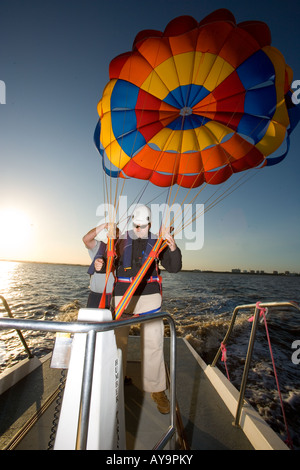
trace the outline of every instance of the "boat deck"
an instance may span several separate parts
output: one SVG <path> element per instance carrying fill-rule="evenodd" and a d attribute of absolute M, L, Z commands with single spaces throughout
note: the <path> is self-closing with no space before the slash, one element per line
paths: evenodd
<path fill-rule="evenodd" d="M 182 338 L 177 338 L 176 396 L 184 435 L 191 450 L 253 450 L 253 447 L 241 429 L 232 426 L 233 419 L 232 415 L 200 366 L 186 345 Z M 148 394 L 143 393 L 140 388 L 140 381 L 137 367 L 133 368 L 135 359 L 140 360 L 139 353 L 139 337 L 130 337 L 130 347 L 128 357 L 128 374 L 133 378 L 133 385 L 125 386 L 125 403 L 127 434 L 127 445 L 132 444 L 127 448 L 149 449 L 149 442 L 156 444 L 156 440 L 149 441 L 149 433 L 145 440 L 145 447 L 142 437 L 142 423 L 148 429 L 150 419 L 161 423 L 161 431 L 155 437 L 159 438 L 169 425 L 169 416 L 160 414 Z M 137 445 L 134 441 L 134 434 L 128 426 L 128 406 L 135 402 L 137 411 L 143 404 L 147 404 L 141 416 L 145 419 L 139 421 L 138 413 L 130 426 L 134 426 L 134 431 L 139 429 Z M 169 349 L 169 338 L 165 340 L 165 356 L 168 363 Z"/>
<path fill-rule="evenodd" d="M 232 426 L 233 418 L 220 396 L 216 391 L 197 361 L 190 351 L 183 339 L 177 338 L 177 382 L 176 389 L 178 406 L 180 413 L 184 433 L 188 443 L 186 448 L 193 450 L 248 450 L 253 448 L 242 430 Z M 41 368 L 35 370 L 0 396 L 0 449 L 31 450 L 47 449 L 50 437 L 54 414 L 55 400 L 47 408 L 47 400 L 55 391 L 58 387 L 61 371 L 49 368 L 49 362 L 45 362 Z M 127 373 L 132 379 L 132 384 L 124 387 L 125 403 L 126 438 L 128 450 L 133 449 L 137 450 L 152 449 L 169 426 L 170 417 L 159 413 L 149 394 L 142 391 L 140 384 L 140 368 L 139 337 L 130 335 L 129 340 Z M 21 440 L 13 439 L 24 425 L 45 402 L 46 409 Z M 168 363 L 169 341 L 166 337 L 166 360 Z M 182 448 L 179 442 L 176 448 Z"/>

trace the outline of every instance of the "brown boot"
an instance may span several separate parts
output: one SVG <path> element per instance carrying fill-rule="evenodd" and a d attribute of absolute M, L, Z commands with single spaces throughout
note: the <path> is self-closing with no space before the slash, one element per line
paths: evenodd
<path fill-rule="evenodd" d="M 168 414 L 170 411 L 170 404 L 168 399 L 164 391 L 160 391 L 162 392 L 155 392 L 151 393 L 151 397 L 153 401 L 157 404 L 157 407 L 160 413 L 164 414 Z"/>

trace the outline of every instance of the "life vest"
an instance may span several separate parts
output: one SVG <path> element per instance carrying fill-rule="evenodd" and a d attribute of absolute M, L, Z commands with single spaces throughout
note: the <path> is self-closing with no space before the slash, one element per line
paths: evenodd
<path fill-rule="evenodd" d="M 104 258 L 106 254 L 107 246 L 104 242 L 101 241 L 97 252 L 91 264 L 88 269 L 88 274 L 92 275 L 95 273 L 95 269 L 94 264 L 95 260 L 99 258 Z"/>
<path fill-rule="evenodd" d="M 132 278 L 136 275 L 139 269 L 143 264 L 146 260 L 154 246 L 157 239 L 157 237 L 149 232 L 145 249 L 141 254 L 142 255 L 138 262 L 133 262 L 135 261 L 133 257 L 134 253 L 132 253 L 133 243 L 133 232 L 127 232 L 127 237 L 119 240 L 118 251 L 119 259 L 119 263 L 117 269 L 117 281 L 126 282 L 126 277 L 128 280 L 127 282 L 131 282 Z M 146 280 L 151 282 L 151 278 L 156 281 L 158 281 L 157 277 L 158 273 L 157 263 L 156 262 L 150 267 L 145 280 Z"/>
<path fill-rule="evenodd" d="M 157 239 L 155 235 L 149 232 L 146 247 L 142 255 L 139 265 L 132 266 L 132 253 L 133 239 L 134 235 L 133 231 L 126 232 L 126 237 L 118 240 L 117 247 L 119 262 L 117 269 L 117 276 L 115 280 L 117 282 L 124 282 L 131 283 L 138 271 L 149 255 L 155 244 Z M 156 261 L 149 269 L 146 277 L 144 278 L 144 282 L 158 282 L 161 289 L 161 276 L 159 275 L 158 264 Z M 100 242 L 98 250 L 87 272 L 91 275 L 95 273 L 94 263 L 96 259 L 106 257 L 107 246 L 104 242 Z"/>
<path fill-rule="evenodd" d="M 127 237 L 123 239 L 119 239 L 118 253 L 119 257 L 116 271 L 115 284 L 125 283 L 129 284 L 133 282 L 141 267 L 148 257 L 156 243 L 157 237 L 149 232 L 144 249 L 141 253 L 133 253 L 134 241 L 138 240 L 132 231 L 127 232 Z M 160 295 L 162 295 L 162 279 L 159 273 L 158 264 L 158 259 L 155 259 L 148 269 L 141 282 L 142 285 L 147 283 L 158 283 Z M 160 306 L 159 309 L 153 310 L 144 313 L 151 313 L 160 310 Z M 135 258 L 135 254 L 142 255 L 137 259 Z M 140 241 L 145 239 L 139 239 Z"/>

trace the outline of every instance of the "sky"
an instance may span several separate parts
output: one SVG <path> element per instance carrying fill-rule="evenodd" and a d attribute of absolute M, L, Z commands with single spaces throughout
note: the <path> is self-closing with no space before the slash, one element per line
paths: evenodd
<path fill-rule="evenodd" d="M 1 171 L 0 194 L 0 261 L 8 259 L 56 263 L 89 264 L 89 257 L 82 241 L 83 235 L 100 222 L 97 209 L 103 202 L 103 178 L 101 161 L 93 142 L 93 134 L 98 119 L 97 104 L 109 79 L 108 72 L 109 63 L 117 55 L 130 50 L 136 34 L 143 29 L 163 30 L 170 20 L 181 15 L 190 15 L 199 21 L 217 8 L 228 8 L 235 16 L 237 21 L 258 20 L 267 22 L 272 34 L 272 45 L 279 49 L 294 72 L 294 80 L 300 79 L 299 31 L 300 13 L 293 3 L 274 0 L 257 1 L 178 0 L 112 0 L 108 2 L 101 0 L 0 0 L 0 151 Z M 231 269 L 300 272 L 300 186 L 298 181 L 300 172 L 300 124 L 292 133 L 290 153 L 281 164 L 255 172 L 249 180 L 204 215 L 203 226 L 204 242 L 202 248 L 189 250 L 184 239 L 177 239 L 183 254 L 184 269 L 227 270 Z M 137 189 L 131 181 L 124 194 L 130 197 Z M 197 202 L 206 204 L 206 196 L 201 194 Z"/>

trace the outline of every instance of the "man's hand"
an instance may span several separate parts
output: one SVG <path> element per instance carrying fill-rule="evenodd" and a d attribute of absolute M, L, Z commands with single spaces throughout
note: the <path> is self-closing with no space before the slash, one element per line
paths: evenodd
<path fill-rule="evenodd" d="M 104 265 L 104 260 L 101 258 L 99 258 L 95 260 L 94 265 L 96 272 L 101 271 Z"/>
<path fill-rule="evenodd" d="M 175 251 L 177 247 L 177 246 L 173 237 L 170 233 L 166 233 L 165 232 L 164 237 L 171 251 Z"/>

